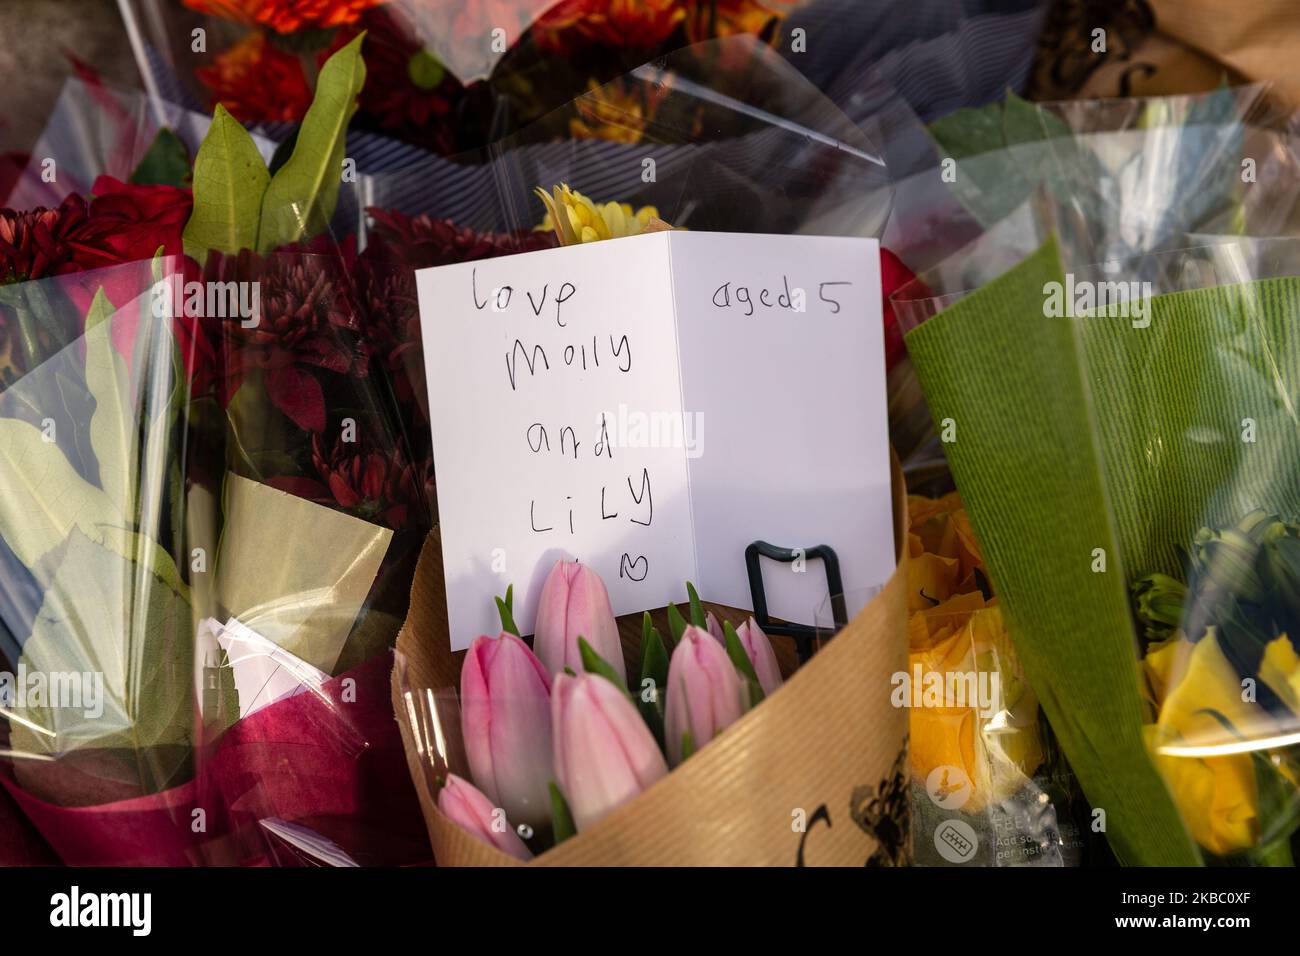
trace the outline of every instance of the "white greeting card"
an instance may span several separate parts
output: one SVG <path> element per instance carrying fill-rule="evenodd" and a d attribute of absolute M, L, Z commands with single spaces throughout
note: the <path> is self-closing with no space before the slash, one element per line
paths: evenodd
<path fill-rule="evenodd" d="M 500 628 L 492 598 L 514 583 L 516 623 L 530 634 L 541 586 L 555 560 L 576 558 L 593 567 L 606 582 L 616 615 L 684 601 L 686 579 L 694 582 L 704 599 L 743 608 L 752 605 L 743 551 L 755 539 L 794 549 L 828 544 L 839 557 L 845 590 L 851 597 L 882 584 L 894 568 L 878 247 L 876 240 L 673 231 L 422 270 L 417 275 L 430 404 L 439 513 L 453 650 Z M 820 561 L 763 567 L 769 610 L 776 617 L 809 624 L 828 593 Z"/>

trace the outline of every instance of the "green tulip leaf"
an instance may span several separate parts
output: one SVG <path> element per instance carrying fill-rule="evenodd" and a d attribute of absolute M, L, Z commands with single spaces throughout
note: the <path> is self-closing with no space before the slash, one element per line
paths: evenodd
<path fill-rule="evenodd" d="M 258 249 L 264 253 L 283 245 L 306 240 L 324 232 L 334 212 L 341 182 L 347 126 L 357 107 L 357 98 L 365 82 L 366 70 L 360 51 L 366 34 L 362 33 L 330 57 L 319 73 L 315 95 L 299 129 L 291 156 L 272 178 L 262 198 Z"/>
<path fill-rule="evenodd" d="M 749 707 L 755 706 L 765 698 L 753 664 L 743 646 L 733 625 L 729 622 L 724 622 L 725 647 L 729 658 L 747 684 L 749 696 Z"/>
<path fill-rule="evenodd" d="M 547 784 L 550 795 L 553 834 L 556 845 L 575 835 L 576 831 L 571 812 L 566 800 L 556 783 L 552 781 Z"/>
<path fill-rule="evenodd" d="M 229 254 L 256 248 L 263 200 L 270 178 L 263 160 L 247 130 L 219 104 L 215 110 L 211 126 L 200 147 L 194 163 L 193 186 L 194 206 L 183 235 L 185 253 L 202 263 L 210 249 Z"/>
<path fill-rule="evenodd" d="M 681 640 L 687 626 L 687 622 L 682 616 L 677 608 L 674 604 L 670 603 L 667 607 L 667 613 L 671 635 L 674 646 Z"/>
<path fill-rule="evenodd" d="M 707 628 L 707 617 L 697 592 L 693 584 L 689 580 L 686 584 L 688 594 L 690 614 L 690 621 L 692 625 L 702 628 Z"/>
<path fill-rule="evenodd" d="M 640 689 L 636 701 L 638 708 L 662 749 L 665 745 L 664 710 L 664 700 L 670 659 L 659 632 L 651 623 L 649 612 L 643 614 L 643 627 Z M 652 682 L 654 692 L 652 699 L 646 700 L 647 681 Z"/>
<path fill-rule="evenodd" d="M 625 681 L 613 667 L 597 653 L 583 637 L 579 636 L 578 643 L 583 666 L 585 671 L 605 678 L 613 683 L 625 694 L 630 695 Z"/>
<path fill-rule="evenodd" d="M 504 632 L 517 636 L 521 636 L 518 627 L 513 618 L 513 584 L 507 587 L 506 595 L 504 600 L 499 597 L 495 598 L 496 603 L 502 626 Z"/>

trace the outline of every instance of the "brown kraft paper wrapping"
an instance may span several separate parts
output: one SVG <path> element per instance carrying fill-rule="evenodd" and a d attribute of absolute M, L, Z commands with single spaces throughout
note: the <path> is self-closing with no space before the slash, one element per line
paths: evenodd
<path fill-rule="evenodd" d="M 530 865 L 624 866 L 713 865 L 900 865 L 911 861 L 906 744 L 908 712 L 891 705 L 891 675 L 906 670 L 906 491 L 897 459 L 892 460 L 897 568 L 879 594 L 781 688 L 651 788 L 592 826 L 535 859 Z M 458 687 L 462 653 L 450 653 L 440 542 L 436 528 L 427 539 L 415 575 L 410 611 L 397 642 L 399 663 L 392 680 L 393 704 L 437 863 L 443 866 L 505 866 L 522 864 L 459 828 L 436 808 L 434 765 L 421 752 L 411 721 L 417 718 L 408 694 L 443 693 Z M 442 733 L 450 769 L 468 778 L 453 707 L 441 707 Z M 631 673 L 639 666 L 640 614 L 618 618 Z M 792 669 L 793 657 L 784 657 L 789 640 L 773 638 L 784 670 Z M 668 631 L 662 610 L 652 615 L 663 633 Z"/>

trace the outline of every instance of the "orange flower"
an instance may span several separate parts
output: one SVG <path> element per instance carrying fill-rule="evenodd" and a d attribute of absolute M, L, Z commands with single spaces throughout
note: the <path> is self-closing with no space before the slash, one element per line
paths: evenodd
<path fill-rule="evenodd" d="M 570 119 L 570 135 L 576 139 L 601 139 L 634 144 L 640 142 L 645 127 L 653 118 L 658 105 L 669 94 L 669 84 L 656 84 L 652 87 L 640 83 L 630 89 L 617 82 L 602 86 L 590 79 L 587 95 L 577 100 L 580 116 Z"/>
<path fill-rule="evenodd" d="M 687 21 L 687 33 L 691 43 L 716 37 L 725 37 L 740 33 L 761 34 L 771 20 L 784 18 L 790 9 L 799 5 L 801 0 L 759 2 L 761 0 L 716 0 L 716 2 L 698 2 L 690 5 L 692 9 Z"/>
<path fill-rule="evenodd" d="M 268 43 L 263 33 L 255 31 L 216 57 L 210 66 L 196 70 L 196 75 L 211 92 L 213 104 L 220 103 L 241 122 L 273 121 L 298 121 L 304 116 L 312 100 L 312 93 L 298 59 Z"/>
<path fill-rule="evenodd" d="M 592 45 L 648 49 L 660 44 L 669 37 L 687 15 L 679 0 L 562 0 L 557 4 L 539 15 L 533 26 L 533 34 L 540 48 L 548 52 L 564 55 L 584 47 Z"/>
<path fill-rule="evenodd" d="M 292 33 L 300 30 L 332 27 L 354 23 L 365 10 L 385 2 L 387 0 L 183 0 L 185 5 L 201 13 L 218 16 L 237 21 L 268 26 L 280 33 Z"/>

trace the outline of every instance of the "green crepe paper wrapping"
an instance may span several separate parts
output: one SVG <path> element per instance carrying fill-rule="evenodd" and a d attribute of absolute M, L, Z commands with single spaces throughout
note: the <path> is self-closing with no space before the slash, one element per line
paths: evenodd
<path fill-rule="evenodd" d="M 1151 531 L 1169 543 L 1189 542 L 1203 514 L 1196 482 L 1213 484 L 1214 475 L 1178 469 L 1174 459 L 1156 472 L 1108 473 L 1093 425 L 1092 401 L 1101 420 L 1148 411 L 1114 404 L 1126 399 L 1117 379 L 1149 389 L 1149 405 L 1207 388 L 1194 375 L 1184 382 L 1167 382 L 1166 374 L 1186 374 L 1187 353 L 1176 361 L 1166 352 L 1124 352 L 1142 341 L 1126 320 L 1094 320 L 1083 327 L 1115 332 L 1094 349 L 1099 363 L 1112 354 L 1115 372 L 1090 391 L 1072 321 L 1044 318 L 1044 284 L 1064 278 L 1054 239 L 1013 269 L 908 333 L 905 341 L 935 421 L 954 420 L 957 439 L 944 447 L 1027 675 L 1093 807 L 1105 810 L 1107 839 L 1125 865 L 1200 865 L 1201 859 L 1143 743 L 1144 709 L 1139 690 L 1138 653 L 1121 553 L 1145 556 L 1149 550 L 1121 548 L 1120 541 L 1138 543 Z M 1180 495 L 1186 503 L 1181 509 L 1162 508 L 1153 527 L 1137 509 Z M 1115 476 L 1114 497 L 1127 500 L 1114 525 L 1107 488 Z M 1092 573 L 1095 548 L 1106 550 L 1106 572 Z M 1100 432 L 1101 441 L 1115 441 L 1117 426 Z M 1171 484 L 1167 475 L 1176 469 L 1183 481 Z"/>

